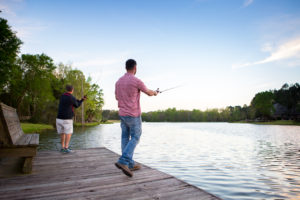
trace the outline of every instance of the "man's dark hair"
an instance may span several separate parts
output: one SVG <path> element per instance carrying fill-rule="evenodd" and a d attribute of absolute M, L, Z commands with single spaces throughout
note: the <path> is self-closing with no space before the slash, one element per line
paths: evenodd
<path fill-rule="evenodd" d="M 128 59 L 126 62 L 126 68 L 127 70 L 131 70 L 137 65 L 136 61 L 132 59 Z"/>
<path fill-rule="evenodd" d="M 73 90 L 73 86 L 68 84 L 67 86 L 66 84 L 66 91 L 71 92 Z"/>

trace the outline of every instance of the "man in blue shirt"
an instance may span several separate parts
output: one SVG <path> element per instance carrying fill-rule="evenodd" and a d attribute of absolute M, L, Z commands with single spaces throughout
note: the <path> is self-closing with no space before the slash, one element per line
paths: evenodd
<path fill-rule="evenodd" d="M 73 124 L 74 108 L 78 108 L 86 98 L 85 95 L 81 100 L 77 100 L 72 94 L 74 90 L 72 85 L 68 85 L 67 84 L 66 89 L 67 92 L 63 94 L 60 98 L 58 113 L 56 121 L 56 126 L 58 134 L 60 134 L 61 138 L 61 147 L 62 145 L 61 152 L 64 153 L 70 153 L 71 151 L 69 148 L 69 144 L 73 131 Z"/>

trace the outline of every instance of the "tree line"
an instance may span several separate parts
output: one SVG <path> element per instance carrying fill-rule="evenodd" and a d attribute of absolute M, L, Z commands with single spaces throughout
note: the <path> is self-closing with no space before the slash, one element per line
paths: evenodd
<path fill-rule="evenodd" d="M 32 122 L 54 123 L 56 117 L 58 104 L 60 96 L 65 92 L 65 85 L 70 84 L 74 86 L 74 92 L 73 94 L 76 98 L 81 99 L 83 90 L 88 99 L 84 103 L 84 111 L 85 121 L 100 121 L 102 118 L 101 110 L 104 103 L 103 98 L 103 92 L 99 85 L 92 83 L 91 77 L 85 77 L 82 71 L 73 68 L 69 65 L 59 64 L 55 64 L 52 58 L 44 54 L 23 54 L 19 55 L 22 42 L 8 24 L 6 19 L 0 18 L 0 73 L 1 77 L 0 82 L 0 101 L 17 109 L 18 114 L 21 119 L 26 119 Z M 81 122 L 81 109 L 76 109 L 74 121 Z"/>
<path fill-rule="evenodd" d="M 244 119 L 249 118 L 254 114 L 247 106 L 236 106 L 234 107 L 230 106 L 224 109 L 209 109 L 202 111 L 198 109 L 188 110 L 178 110 L 175 108 L 169 108 L 165 110 L 161 110 L 148 112 L 142 112 L 142 120 L 148 122 L 220 122 L 235 121 L 239 121 Z M 119 120 L 118 111 L 112 110 L 103 110 L 103 120 Z"/>
<path fill-rule="evenodd" d="M 245 120 L 257 120 L 262 121 L 278 119 L 287 119 L 300 120 L 300 85 L 296 83 L 291 85 L 285 84 L 278 90 L 271 90 L 257 93 L 252 100 L 249 106 L 248 105 L 240 106 L 229 106 L 225 108 L 219 109 L 216 108 L 203 111 L 198 109 L 188 110 L 178 110 L 175 108 L 170 108 L 165 110 L 161 110 L 141 113 L 143 121 L 152 122 L 231 122 Z M 107 120 L 110 119 L 115 120 L 119 119 L 118 111 L 108 110 L 103 110 L 103 120 Z M 277 109 L 279 104 L 281 109 Z"/>

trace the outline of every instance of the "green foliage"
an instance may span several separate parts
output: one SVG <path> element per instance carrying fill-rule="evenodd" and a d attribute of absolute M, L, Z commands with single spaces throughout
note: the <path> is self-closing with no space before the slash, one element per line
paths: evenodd
<path fill-rule="evenodd" d="M 251 106 L 252 106 L 255 108 L 257 117 L 258 116 L 261 116 L 267 118 L 271 118 L 271 116 L 274 111 L 273 102 L 274 104 L 274 95 L 272 91 L 264 91 L 266 92 L 261 92 L 255 95 L 255 96 L 251 102 Z"/>
<path fill-rule="evenodd" d="M 84 111 L 85 121 L 91 122 L 94 121 L 101 122 L 101 111 L 104 103 L 103 98 L 103 90 L 96 84 L 91 83 L 92 79 L 90 77 L 86 80 L 82 71 L 73 69 L 69 66 L 60 64 L 57 71 L 51 58 L 43 54 L 39 55 L 30 55 L 22 55 L 18 59 L 14 74 L 7 87 L 7 91 L 0 96 L 1 101 L 13 107 L 16 107 L 20 116 L 30 116 L 30 121 L 35 123 L 40 122 L 54 124 L 57 113 L 57 109 L 60 97 L 65 91 L 65 84 L 72 84 L 74 88 L 74 95 L 77 99 L 81 99 L 84 93 L 88 98 L 84 103 Z M 75 122 L 81 122 L 81 109 L 75 109 Z"/>
<path fill-rule="evenodd" d="M 94 117 L 97 121 L 100 121 L 102 119 L 102 115 L 101 111 L 104 104 L 103 94 L 103 90 L 97 85 L 96 84 L 92 84 L 86 94 L 88 98 L 85 103 L 86 107 L 85 106 L 86 114 L 86 121 L 90 122 L 91 120 L 92 122 Z M 92 79 L 88 79 L 88 81 L 90 80 Z"/>
<path fill-rule="evenodd" d="M 11 77 L 14 72 L 15 62 L 20 49 L 20 45 L 22 44 L 21 40 L 16 36 L 15 32 L 12 31 L 10 26 L 8 24 L 6 19 L 0 18 L 0 78 L 1 76 L 0 83 L 0 94 L 5 90 L 8 83 L 11 78 Z"/>
<path fill-rule="evenodd" d="M 102 122 L 105 122 L 109 120 L 117 120 L 121 119 L 119 117 L 118 111 L 112 110 L 103 110 L 102 113 Z"/>
<path fill-rule="evenodd" d="M 66 84 L 70 84 L 74 87 L 74 91 L 73 95 L 78 99 L 81 99 L 85 95 L 87 96 L 87 100 L 83 103 L 84 105 L 84 109 L 85 117 L 84 121 L 90 122 L 95 121 L 99 122 L 102 118 L 102 113 L 101 115 L 102 108 L 104 104 L 103 95 L 103 91 L 99 85 L 91 83 L 92 79 L 88 76 L 87 80 L 81 70 L 74 70 L 69 66 L 65 66 L 62 64 L 60 64 L 57 72 L 57 76 L 61 78 L 62 82 Z M 81 108 L 75 110 L 75 115 L 74 120 L 81 123 L 81 112 L 82 112 Z"/>
<path fill-rule="evenodd" d="M 235 106 L 237 107 L 228 107 L 225 109 L 207 109 L 206 111 L 202 111 L 197 109 L 191 110 L 193 111 L 185 110 L 176 110 L 175 108 L 164 110 L 150 112 L 144 113 L 142 114 L 142 118 L 144 121 L 155 122 L 159 122 L 163 121 L 168 122 L 220 122 L 240 120 L 245 119 L 246 115 L 247 115 L 246 111 L 243 111 L 240 106 Z"/>
<path fill-rule="evenodd" d="M 294 109 L 298 110 L 299 113 L 300 109 L 300 86 L 298 83 L 289 86 L 287 83 L 285 83 L 280 90 L 275 90 L 274 93 L 274 100 L 282 105 L 286 106 L 289 109 Z"/>

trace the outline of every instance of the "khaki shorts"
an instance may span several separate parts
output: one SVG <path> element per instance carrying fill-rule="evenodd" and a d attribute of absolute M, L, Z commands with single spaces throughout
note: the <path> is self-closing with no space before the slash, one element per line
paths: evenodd
<path fill-rule="evenodd" d="M 67 134 L 72 134 L 73 132 L 73 121 L 72 119 L 64 120 L 60 119 L 56 119 L 56 126 L 58 134 L 64 133 Z"/>

